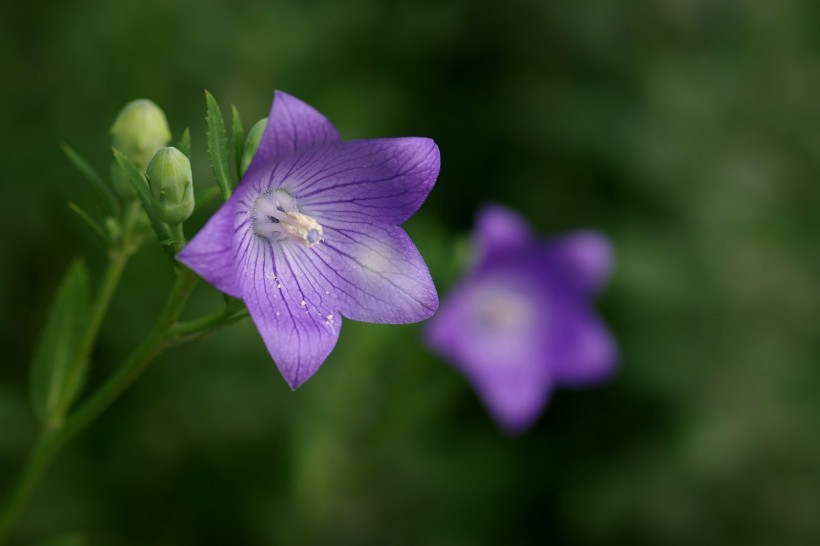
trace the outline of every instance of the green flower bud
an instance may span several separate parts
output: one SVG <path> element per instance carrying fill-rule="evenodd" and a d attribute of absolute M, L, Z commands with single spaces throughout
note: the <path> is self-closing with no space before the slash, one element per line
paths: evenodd
<path fill-rule="evenodd" d="M 244 175 L 258 149 L 262 136 L 266 128 L 268 122 L 268 118 L 263 118 L 255 123 L 249 131 L 247 137 L 240 164 L 241 168 L 241 173 Z"/>
<path fill-rule="evenodd" d="M 129 103 L 120 111 L 111 128 L 112 145 L 129 158 L 141 171 L 145 171 L 149 162 L 159 148 L 166 146 L 170 142 L 171 136 L 165 115 L 161 109 L 152 101 L 145 99 L 138 99 Z"/>
<path fill-rule="evenodd" d="M 192 174 L 189 159 L 180 151 L 173 147 L 166 147 L 158 150 L 148 165 L 147 174 L 148 181 L 152 196 L 153 207 L 159 219 L 170 225 L 180 224 L 190 217 L 194 209 L 194 196 L 192 184 Z"/>
<path fill-rule="evenodd" d="M 157 150 L 167 145 L 171 137 L 166 118 L 162 110 L 152 101 L 145 99 L 138 99 L 129 103 L 120 111 L 111 128 L 112 145 L 119 150 L 134 163 L 140 171 L 145 171 L 149 162 Z M 111 164 L 111 176 L 113 187 L 120 197 L 126 200 L 132 200 L 136 198 L 136 193 L 126 175 L 115 162 Z"/>

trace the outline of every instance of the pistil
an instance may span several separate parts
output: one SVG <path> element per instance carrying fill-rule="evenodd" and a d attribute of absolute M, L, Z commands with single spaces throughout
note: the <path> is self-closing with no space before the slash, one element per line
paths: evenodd
<path fill-rule="evenodd" d="M 294 198 L 287 192 L 283 190 L 276 190 L 264 194 L 256 199 L 252 213 L 253 219 L 252 223 L 254 231 L 257 235 L 270 241 L 288 239 L 308 248 L 316 245 L 322 240 L 323 234 L 322 226 L 311 216 L 299 212 Z"/>

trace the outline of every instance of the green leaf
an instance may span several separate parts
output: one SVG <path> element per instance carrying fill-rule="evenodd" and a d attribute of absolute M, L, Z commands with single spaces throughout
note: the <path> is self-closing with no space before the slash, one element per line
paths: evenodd
<path fill-rule="evenodd" d="M 150 193 L 145 177 L 133 163 L 123 154 L 118 149 L 113 149 L 114 156 L 118 165 L 122 169 L 130 183 L 135 190 L 151 223 L 159 241 L 163 241 L 170 238 L 166 225 L 159 220 L 154 211 Z"/>
<path fill-rule="evenodd" d="M 69 202 L 68 207 L 73 211 L 91 228 L 94 233 L 98 235 L 104 244 L 107 245 L 109 241 L 107 236 L 101 226 L 94 221 L 90 216 L 90 215 L 83 210 L 73 202 Z"/>
<path fill-rule="evenodd" d="M 69 406 L 79 392 L 88 363 L 84 361 L 82 373 L 77 374 L 72 382 L 69 377 L 69 369 L 75 360 L 84 328 L 90 314 L 90 294 L 88 273 L 83 261 L 77 260 L 70 267 L 63 278 L 58 289 L 47 320 L 45 328 L 39 339 L 35 350 L 31 368 L 31 397 L 35 411 L 45 424 L 58 425 L 64 416 L 60 413 Z"/>
<path fill-rule="evenodd" d="M 186 128 L 178 142 L 177 147 L 190 161 L 191 158 L 191 146 L 190 133 L 189 128 Z"/>
<path fill-rule="evenodd" d="M 60 146 L 68 158 L 92 185 L 99 193 L 109 213 L 114 216 L 118 216 L 120 212 L 120 208 L 119 203 L 115 195 L 108 185 L 84 159 L 72 148 L 65 143 Z"/>
<path fill-rule="evenodd" d="M 240 115 L 235 105 L 231 105 L 232 111 L 232 129 L 233 151 L 233 157 L 236 174 L 238 180 L 241 179 L 241 162 L 245 139 L 245 134 Z"/>
<path fill-rule="evenodd" d="M 212 171 L 225 201 L 229 199 L 232 189 L 232 180 L 225 124 L 220 108 L 212 95 L 205 90 L 207 110 L 206 118 L 208 129 L 207 147 Z"/>

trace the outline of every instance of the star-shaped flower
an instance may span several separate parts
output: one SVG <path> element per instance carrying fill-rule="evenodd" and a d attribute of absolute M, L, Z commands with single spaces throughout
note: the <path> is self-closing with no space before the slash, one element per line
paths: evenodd
<path fill-rule="evenodd" d="M 466 375 L 490 412 L 502 427 L 510 431 L 520 431 L 530 426 L 545 407 L 552 389 L 557 386 L 578 386 L 602 381 L 613 372 L 617 358 L 617 348 L 607 328 L 591 307 L 591 300 L 608 278 L 612 263 L 612 251 L 606 237 L 590 231 L 577 232 L 545 242 L 536 241 L 522 218 L 505 208 L 490 206 L 478 215 L 474 244 L 478 259 L 475 266 L 445 300 L 427 330 L 427 342 Z"/>
<path fill-rule="evenodd" d="M 430 317 L 439 306 L 436 291 L 425 263 L 405 231 L 398 226 L 416 212 L 433 187 L 441 162 L 436 144 L 428 138 L 392 138 L 341 142 L 338 132 L 325 117 L 308 104 L 277 91 L 257 153 L 231 197 L 178 255 L 178 259 L 220 290 L 232 296 L 242 298 L 271 355 L 288 384 L 295 389 L 315 373 L 337 343 L 343 316 L 354 320 L 379 323 L 410 323 Z"/>

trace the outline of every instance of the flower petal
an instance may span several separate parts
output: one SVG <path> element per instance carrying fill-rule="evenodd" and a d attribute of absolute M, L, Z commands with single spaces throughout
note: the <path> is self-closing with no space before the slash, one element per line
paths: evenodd
<path fill-rule="evenodd" d="M 436 351 L 456 365 L 468 379 L 495 420 L 508 432 L 519 432 L 532 424 L 548 402 L 552 384 L 549 369 L 544 361 L 539 320 L 529 316 L 523 326 L 503 328 L 487 323 L 485 314 L 493 300 L 510 294 L 509 287 L 503 287 L 481 277 L 468 280 L 451 292 L 429 324 L 426 333 L 427 342 Z"/>
<path fill-rule="evenodd" d="M 265 131 L 262 137 L 257 151 L 247 171 L 249 173 L 270 168 L 274 162 L 301 149 L 308 148 L 320 144 L 340 141 L 340 137 L 337 131 L 324 115 L 306 103 L 281 91 L 276 91 Z"/>
<path fill-rule="evenodd" d="M 401 224 L 417 211 L 433 187 L 440 168 L 439 149 L 431 139 L 411 137 L 407 138 L 379 139 L 344 142 L 304 151 L 289 159 L 279 170 L 277 183 L 287 186 L 299 200 L 301 211 L 316 218 L 321 224 L 380 223 L 391 225 Z"/>
<path fill-rule="evenodd" d="M 252 237 L 247 267 L 242 275 L 241 282 L 244 302 L 270 354 L 289 386 L 296 389 L 315 373 L 328 356 L 337 342 L 341 326 L 341 317 L 335 315 L 333 309 L 328 308 L 315 286 L 292 266 L 281 245 L 268 243 L 260 238 Z"/>
<path fill-rule="evenodd" d="M 475 227 L 475 240 L 476 250 L 479 256 L 484 256 L 488 253 L 498 250 L 506 250 L 523 245 L 531 240 L 531 230 L 524 218 L 508 208 L 498 205 L 485 206 L 478 214 Z"/>
<path fill-rule="evenodd" d="M 177 259 L 195 272 L 201 277 L 221 291 L 235 297 L 241 297 L 241 291 L 235 276 L 236 265 L 235 252 L 233 247 L 234 233 L 234 206 L 235 200 L 231 199 L 220 208 L 208 221 L 205 225 L 185 246 L 177 255 Z"/>
<path fill-rule="evenodd" d="M 315 277 L 323 278 L 342 315 L 355 320 L 378 323 L 408 323 L 426 319 L 434 313 L 438 306 L 438 297 L 427 267 L 408 235 L 399 227 L 374 224 L 370 226 L 354 225 L 345 228 L 337 227 L 325 227 L 323 242 L 303 252 L 308 258 L 302 261 L 306 268 L 312 264 Z"/>
<path fill-rule="evenodd" d="M 522 432 L 531 426 L 543 411 L 549 401 L 552 389 L 548 377 L 535 382 L 525 375 L 516 375 L 497 372 L 471 378 L 471 382 L 487 408 L 502 428 L 511 433 Z"/>
<path fill-rule="evenodd" d="M 594 231 L 579 231 L 556 239 L 547 244 L 547 255 L 554 260 L 556 269 L 562 270 L 567 276 L 571 283 L 579 287 L 583 293 L 590 294 L 597 293 L 604 285 L 610 276 L 614 261 L 614 254 L 612 246 L 608 238 L 602 234 Z"/>
<path fill-rule="evenodd" d="M 560 358 L 555 358 L 550 366 L 556 383 L 562 386 L 578 386 L 598 383 L 609 378 L 615 370 L 618 358 L 618 350 L 613 337 L 602 321 L 591 313 L 584 312 L 573 318 L 571 323 L 564 328 L 561 343 L 563 348 L 560 352 Z"/>

